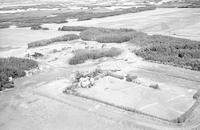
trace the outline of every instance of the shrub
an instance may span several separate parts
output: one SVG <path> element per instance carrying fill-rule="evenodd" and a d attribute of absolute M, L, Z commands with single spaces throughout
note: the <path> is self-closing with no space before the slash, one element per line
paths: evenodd
<path fill-rule="evenodd" d="M 44 40 L 42 40 L 34 42 L 28 43 L 28 48 L 38 47 L 41 46 L 45 46 L 56 42 L 67 41 L 78 39 L 79 39 L 79 36 L 74 34 L 67 34 L 69 35 L 60 36 L 55 38 Z"/>
<path fill-rule="evenodd" d="M 25 70 L 28 70 L 38 67 L 38 66 L 37 62 L 29 59 L 25 59 L 19 58 L 11 57 L 9 58 L 0 58 L 0 87 L 1 85 L 0 90 L 2 90 L 4 88 L 8 88 L 13 87 L 12 82 L 9 81 L 9 77 L 17 78 L 20 77 L 25 76 Z"/>
<path fill-rule="evenodd" d="M 86 50 L 82 49 L 80 50 L 76 50 L 74 56 L 70 59 L 69 64 L 74 65 L 84 63 L 86 60 L 91 59 L 96 59 L 104 57 L 110 57 L 119 56 L 117 55 L 121 54 L 121 50 L 117 48 L 111 48 L 109 49 L 100 49 Z"/>
<path fill-rule="evenodd" d="M 139 33 L 134 30 L 130 29 L 114 29 L 98 28 L 90 28 L 86 30 L 81 32 L 80 35 L 80 36 L 82 40 L 91 41 L 96 41 L 102 43 L 120 43 L 129 41 L 133 38 Z"/>

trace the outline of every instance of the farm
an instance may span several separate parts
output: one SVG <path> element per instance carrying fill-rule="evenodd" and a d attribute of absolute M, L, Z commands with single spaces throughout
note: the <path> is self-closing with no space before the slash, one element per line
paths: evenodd
<path fill-rule="evenodd" d="M 170 2 L 166 4 L 163 0 L 131 1 L 127 0 L 123 1 L 112 0 L 106 1 L 101 0 L 95 1 L 87 1 L 83 0 L 79 1 L 55 1 L 51 0 L 43 1 L 32 0 L 25 2 L 20 0 L 15 3 L 14 0 L 10 3 L 6 0 L 8 3 L 0 1 L 0 51 L 0 129 L 18 129 L 22 130 L 33 129 L 51 129 L 59 130 L 66 129 L 88 129 L 94 130 L 111 129 L 120 130 L 125 129 L 142 130 L 182 130 L 199 129 L 200 119 L 200 42 L 199 35 L 200 20 L 198 5 L 192 2 L 186 3 Z M 174 8 L 166 8 L 172 4 Z"/>

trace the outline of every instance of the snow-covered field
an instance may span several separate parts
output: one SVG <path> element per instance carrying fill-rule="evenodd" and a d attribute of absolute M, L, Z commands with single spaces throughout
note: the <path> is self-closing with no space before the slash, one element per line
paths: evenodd
<path fill-rule="evenodd" d="M 62 35 L 72 33 L 78 34 L 80 32 L 73 32 L 57 31 L 58 27 L 65 25 L 76 26 L 89 26 L 112 28 L 131 28 L 151 34 L 160 34 L 186 38 L 194 40 L 200 40 L 200 9 L 175 9 L 160 9 L 132 14 L 127 14 L 104 18 L 81 21 L 72 20 L 64 24 L 45 24 L 44 27 L 47 27 L 51 30 L 31 30 L 28 28 L 15 28 L 14 26 L 4 29 L 0 29 L 0 57 L 7 57 L 11 56 L 22 57 L 29 53 L 39 52 L 45 56 L 36 59 L 39 63 L 41 72 L 21 78 L 17 79 L 15 88 L 6 92 L 0 93 L 0 129 L 20 129 L 24 130 L 29 129 L 119 129 L 170 129 L 177 129 L 179 126 L 171 126 L 163 123 L 152 121 L 139 116 L 134 113 L 129 113 L 113 108 L 111 109 L 106 105 L 64 94 L 63 90 L 71 84 L 71 75 L 76 71 L 85 71 L 95 69 L 97 66 L 107 70 L 117 69 L 120 74 L 125 75 L 129 73 L 137 76 L 142 82 L 146 83 L 150 82 L 159 84 L 160 90 L 153 90 L 152 88 L 130 84 L 124 81 L 110 78 L 100 79 L 93 88 L 81 90 L 80 93 L 117 104 L 135 108 L 140 111 L 166 119 L 172 119 L 184 113 L 195 101 L 192 96 L 200 86 L 200 72 L 181 68 L 144 61 L 132 52 L 136 47 L 127 43 L 120 44 L 116 43 L 109 43 L 104 47 L 109 48 L 114 47 L 122 49 L 123 53 L 117 57 L 111 58 L 105 58 L 94 60 L 90 60 L 82 64 L 74 66 L 68 64 L 69 59 L 73 56 L 74 50 L 81 49 L 100 49 L 103 44 L 92 41 L 77 40 L 66 42 L 61 42 L 37 48 L 27 49 L 27 45 L 29 42 L 56 37 Z M 39 0 L 27 1 L 19 0 L 13 3 L 8 0 L 0 0 L 0 7 L 9 7 L 19 5 L 27 5 L 44 3 L 48 1 L 55 2 L 59 2 L 56 0 L 47 0 L 36 2 Z M 117 0 L 107 1 L 86 0 L 82 1 L 78 0 L 72 1 L 58 0 L 76 4 L 86 4 L 90 5 L 97 4 L 101 5 L 116 4 L 115 7 L 111 6 L 107 8 L 121 7 L 115 3 Z M 198 125 L 199 123 L 200 112 L 194 113 L 194 119 L 190 119 L 187 123 L 192 126 L 194 122 Z M 128 3 L 134 5 L 134 2 L 130 0 L 125 0 L 124 3 Z M 52 17 L 56 15 L 48 15 Z M 184 127 L 180 126 L 181 130 Z"/>
<path fill-rule="evenodd" d="M 97 19 L 94 19 L 86 21 L 75 21 L 67 23 L 64 25 L 77 26 L 93 26 L 97 27 L 116 28 L 130 28 L 134 29 L 151 34 L 159 34 L 168 35 L 176 37 L 186 38 L 194 40 L 200 40 L 200 29 L 199 31 L 200 25 L 200 9 L 198 8 L 190 9 L 186 8 L 182 9 L 178 8 L 170 8 L 166 9 L 159 9 L 137 13 L 131 14 L 127 14 L 109 17 Z"/>

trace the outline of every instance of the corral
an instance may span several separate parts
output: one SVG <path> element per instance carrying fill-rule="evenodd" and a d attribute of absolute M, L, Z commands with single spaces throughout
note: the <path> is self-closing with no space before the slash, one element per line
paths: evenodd
<path fill-rule="evenodd" d="M 171 87 L 163 85 L 162 84 L 161 89 L 158 90 L 147 87 L 148 86 L 139 85 L 135 83 L 126 82 L 123 80 L 118 79 L 111 77 L 105 77 L 97 81 L 95 86 L 87 90 L 82 88 L 81 88 L 76 91 L 82 95 L 84 95 L 93 98 L 102 100 L 102 101 L 111 103 L 116 105 L 134 109 L 141 112 L 161 118 L 165 119 L 170 120 L 174 119 L 178 117 L 188 110 L 193 104 L 195 101 L 192 97 L 195 91 L 190 91 L 186 89 L 177 87 L 169 88 Z"/>
<path fill-rule="evenodd" d="M 147 116 L 151 118 L 166 121 L 172 123 L 183 123 L 195 108 L 196 108 L 198 100 L 193 99 L 193 96 L 196 92 L 196 90 L 191 88 L 181 87 L 181 84 L 178 85 L 175 83 L 181 81 L 186 83 L 187 81 L 183 79 L 175 78 L 170 82 L 172 83 L 167 82 L 171 76 L 167 76 L 168 78 L 162 74 L 163 79 L 158 79 L 159 75 L 155 75 L 153 78 L 149 78 L 148 72 L 136 72 L 139 70 L 134 70 L 129 72 L 129 77 L 132 73 L 134 79 L 132 81 L 126 80 L 127 76 L 120 75 L 118 71 L 111 74 L 107 74 L 107 73 L 99 78 L 95 78 L 96 80 L 94 86 L 88 88 L 78 87 L 72 87 L 67 89 L 66 93 L 71 94 L 93 100 L 109 105 L 140 114 Z M 151 86 L 158 86 L 154 87 Z"/>

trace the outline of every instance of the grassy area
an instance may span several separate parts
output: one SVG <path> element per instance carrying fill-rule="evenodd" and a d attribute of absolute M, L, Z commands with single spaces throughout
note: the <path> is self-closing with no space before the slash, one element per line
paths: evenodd
<path fill-rule="evenodd" d="M 136 30 L 128 29 L 114 29 L 98 28 L 90 28 L 86 30 L 81 32 L 80 35 L 80 36 L 82 40 L 91 41 L 96 41 L 102 43 L 120 43 L 129 41 L 133 38 L 138 36 L 136 35 L 141 35 L 140 32 L 134 31 Z"/>
<path fill-rule="evenodd" d="M 67 41 L 78 39 L 79 39 L 79 36 L 74 34 L 67 34 L 69 35 L 65 35 L 53 38 L 52 39 L 42 40 L 34 42 L 28 43 L 28 48 L 38 47 L 41 46 L 45 46 L 56 42 Z"/>
<path fill-rule="evenodd" d="M 38 67 L 38 66 L 37 62 L 29 59 L 25 59 L 19 58 L 11 57 L 9 58 L 0 58 L 0 91 L 5 88 L 8 88 L 13 86 L 12 83 L 13 85 L 12 81 L 9 81 L 9 77 L 16 78 L 25 76 L 25 70 L 28 70 Z"/>
<path fill-rule="evenodd" d="M 108 49 L 100 49 L 86 50 L 84 49 L 76 50 L 74 56 L 70 59 L 69 64 L 72 65 L 80 64 L 85 62 L 86 60 L 91 59 L 96 59 L 104 57 L 112 57 L 117 56 L 121 54 L 121 50 L 117 48 L 112 48 Z"/>

